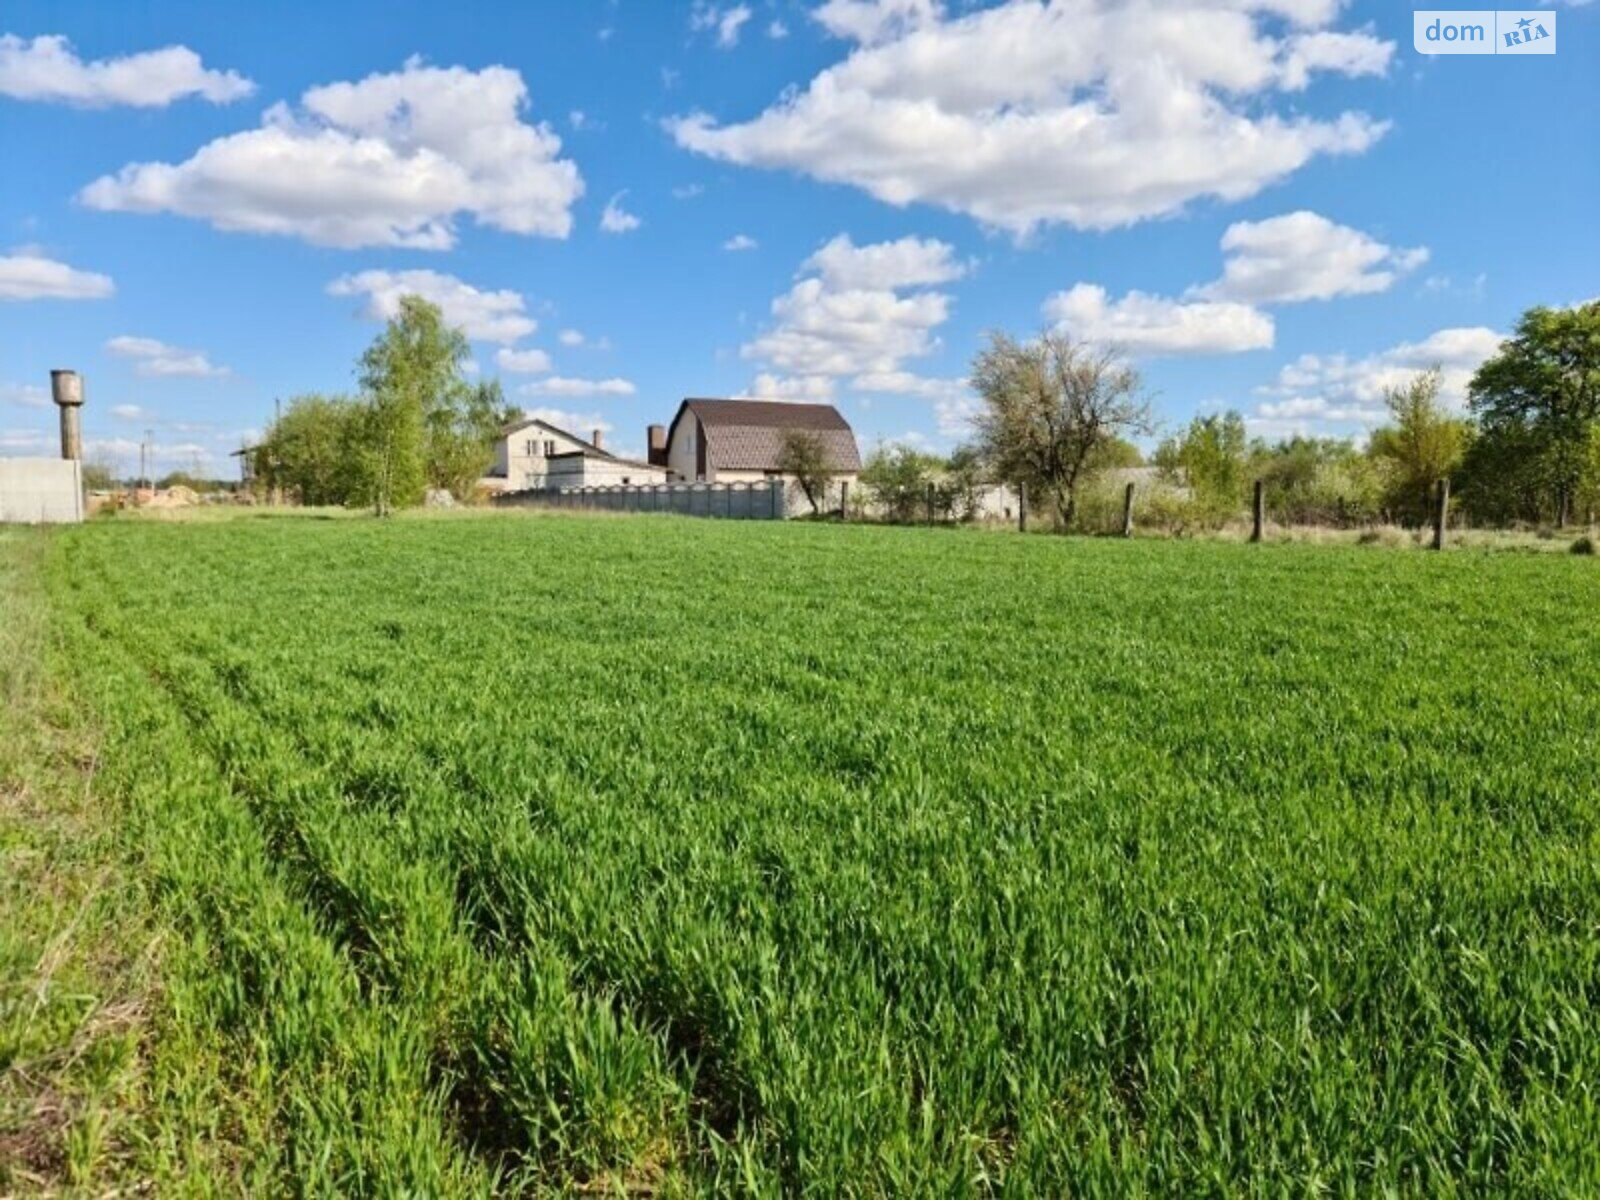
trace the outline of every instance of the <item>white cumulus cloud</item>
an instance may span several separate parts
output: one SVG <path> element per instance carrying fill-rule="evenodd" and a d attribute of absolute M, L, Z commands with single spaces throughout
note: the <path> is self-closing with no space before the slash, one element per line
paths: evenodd
<path fill-rule="evenodd" d="M 592 412 L 579 412 L 552 407 L 536 407 L 522 410 L 523 418 L 543 421 L 587 441 L 594 430 L 606 433 L 613 431 L 614 425 L 602 415 Z"/>
<path fill-rule="evenodd" d="M 126 106 L 161 107 L 191 95 L 216 103 L 227 103 L 251 95 L 256 85 L 236 72 L 207 69 L 196 52 L 180 44 L 118 57 L 86 62 L 79 58 L 66 37 L 49 34 L 28 40 L 9 34 L 0 36 L 0 95 L 31 101 L 62 102 L 90 107 Z"/>
<path fill-rule="evenodd" d="M 31 251 L 0 256 L 0 301 L 18 301 L 40 299 L 62 299 L 73 300 L 106 298 L 114 293 L 113 279 L 103 274 L 81 270 Z"/>
<path fill-rule="evenodd" d="M 746 234 L 740 233 L 729 238 L 721 245 L 724 251 L 737 252 L 753 250 L 759 246 L 757 240 Z"/>
<path fill-rule="evenodd" d="M 1336 432 L 1331 426 L 1356 426 L 1369 429 L 1389 420 L 1383 400 L 1386 389 L 1406 385 L 1420 372 L 1438 367 L 1441 374 L 1441 400 L 1458 411 L 1465 408 L 1467 387 L 1478 366 L 1497 353 L 1504 335 L 1488 327 L 1443 328 L 1420 340 L 1405 342 L 1366 356 L 1304 354 L 1280 369 L 1275 381 L 1256 390 L 1264 398 L 1248 421 L 1257 432 L 1273 434 Z"/>
<path fill-rule="evenodd" d="M 503 371 L 510 373 L 533 374 L 542 374 L 551 370 L 552 365 L 550 357 L 545 351 L 535 348 L 517 350 L 503 347 L 496 352 L 495 359 L 496 365 Z"/>
<path fill-rule="evenodd" d="M 630 232 L 640 227 L 642 223 L 640 218 L 622 208 L 621 202 L 627 191 L 615 193 L 606 203 L 600 220 L 600 227 L 603 232 L 617 234 Z"/>
<path fill-rule="evenodd" d="M 966 275 L 966 265 L 956 260 L 953 246 L 936 240 L 911 237 L 857 247 L 847 234 L 839 234 L 813 253 L 802 266 L 802 271 L 812 270 L 818 273 L 830 287 L 842 290 L 862 289 L 889 290 L 950 282 Z"/>
<path fill-rule="evenodd" d="M 927 396 L 937 386 L 905 369 L 906 360 L 926 356 L 938 348 L 934 331 L 949 318 L 951 297 L 931 286 L 959 278 L 967 271 L 949 244 L 930 239 L 909 238 L 859 246 L 842 233 L 823 245 L 802 263 L 800 280 L 771 303 L 772 324 L 741 348 L 741 356 L 765 366 L 755 385 L 775 398 L 824 398 L 833 394 L 837 381 L 848 378 L 855 389 Z"/>
<path fill-rule="evenodd" d="M 722 7 L 699 0 L 691 11 L 690 24 L 692 29 L 699 31 L 714 30 L 717 45 L 725 50 L 737 45 L 743 27 L 753 16 L 752 10 L 742 3 L 726 7 Z"/>
<path fill-rule="evenodd" d="M 813 17 L 833 35 L 866 44 L 873 44 L 899 36 L 919 27 L 935 24 L 942 17 L 942 7 L 937 0 L 828 0 L 813 11 Z"/>
<path fill-rule="evenodd" d="M 524 299 L 518 292 L 508 289 L 485 291 L 474 287 L 453 276 L 425 269 L 400 271 L 370 270 L 337 278 L 327 286 L 330 296 L 367 296 L 362 315 L 382 322 L 398 314 L 402 297 L 415 294 L 439 307 L 447 324 L 462 329 L 471 340 L 509 344 L 536 331 L 537 322 L 526 314 Z"/>
<path fill-rule="evenodd" d="M 135 374 L 146 377 L 212 378 L 228 375 L 228 369 L 211 363 L 203 352 L 178 348 L 149 337 L 122 335 L 107 340 L 104 347 L 112 354 L 133 361 Z"/>
<path fill-rule="evenodd" d="M 747 397 L 771 400 L 785 400 L 799 402 L 823 402 L 831 400 L 835 393 L 835 380 L 826 376 L 781 376 L 764 372 L 758 374 L 743 394 Z"/>
<path fill-rule="evenodd" d="M 41 385 L 9 383 L 0 383 L 0 401 L 24 407 L 45 408 L 51 403 L 49 391 Z"/>
<path fill-rule="evenodd" d="M 1302 210 L 1257 222 L 1237 222 L 1227 229 L 1220 243 L 1225 256 L 1223 277 L 1196 291 L 1196 295 L 1255 303 L 1286 303 L 1386 291 L 1400 276 L 1427 261 L 1427 249 L 1395 249 L 1358 230 L 1338 224 L 1314 212 Z"/>
<path fill-rule="evenodd" d="M 524 385 L 518 390 L 523 394 L 570 397 L 613 396 L 630 396 L 636 393 L 635 384 L 623 378 L 594 379 L 550 376 Z"/>
<path fill-rule="evenodd" d="M 268 109 L 259 128 L 216 138 L 181 163 L 133 163 L 84 187 L 79 199 L 90 208 L 144 213 L 169 212 L 207 221 L 221 230 L 286 235 L 334 247 L 388 246 L 440 250 L 455 244 L 457 214 L 470 214 L 477 223 L 520 235 L 566 237 L 572 225 L 571 207 L 584 190 L 576 165 L 559 157 L 561 141 L 548 125 L 523 121 L 528 94 L 519 71 L 495 65 L 476 72 L 462 67 L 434 68 L 413 57 L 400 71 L 310 88 L 296 111 L 283 103 Z"/>
<path fill-rule="evenodd" d="M 1043 306 L 1046 317 L 1071 337 L 1117 347 L 1132 354 L 1217 354 L 1271 348 L 1274 338 L 1273 318 L 1250 305 L 1232 302 L 1175 300 L 1134 290 L 1113 301 L 1103 287 L 1085 282 L 1048 297 Z"/>
<path fill-rule="evenodd" d="M 845 58 L 749 120 L 721 121 L 701 111 L 671 119 L 667 128 L 682 147 L 713 158 L 750 166 L 799 171 L 824 181 L 850 184 L 891 205 L 933 204 L 1022 236 L 1046 223 L 1105 229 L 1167 214 L 1199 199 L 1240 200 L 1292 174 L 1318 155 L 1362 153 L 1384 134 L 1386 124 L 1356 110 L 1316 117 L 1284 103 L 1316 74 L 1369 75 L 1385 70 L 1394 46 L 1367 32 L 1324 28 L 1337 16 L 1338 0 L 1215 0 L 1205 5 L 1107 0 L 1020 1 L 950 16 L 935 2 L 830 0 L 813 14 L 830 32 L 856 43 Z"/>

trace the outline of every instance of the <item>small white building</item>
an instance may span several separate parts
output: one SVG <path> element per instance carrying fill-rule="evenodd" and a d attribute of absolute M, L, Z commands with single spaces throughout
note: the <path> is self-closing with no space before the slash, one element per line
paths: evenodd
<path fill-rule="evenodd" d="M 495 465 L 481 483 L 495 492 L 557 490 L 562 488 L 665 483 L 668 474 L 664 468 L 614 455 L 604 449 L 602 430 L 595 429 L 589 441 L 539 418 L 523 418 L 504 427 L 497 443 Z"/>

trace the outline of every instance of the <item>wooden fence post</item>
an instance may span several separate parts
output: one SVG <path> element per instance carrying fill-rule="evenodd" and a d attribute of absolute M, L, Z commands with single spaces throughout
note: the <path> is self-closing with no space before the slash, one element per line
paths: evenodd
<path fill-rule="evenodd" d="M 848 522 L 848 512 L 849 484 L 848 480 L 841 480 L 840 487 L 840 498 L 841 502 L 840 513 L 841 522 Z"/>
<path fill-rule="evenodd" d="M 1025 483 L 1019 483 L 1018 488 L 1018 524 L 1019 532 L 1026 532 L 1027 526 L 1027 491 Z"/>
<path fill-rule="evenodd" d="M 1122 536 L 1126 538 L 1132 538 L 1134 531 L 1134 508 L 1135 484 L 1132 480 L 1126 484 L 1124 504 Z"/>
<path fill-rule="evenodd" d="M 934 484 L 931 480 L 927 483 L 926 493 L 927 522 L 930 526 L 934 524 L 935 488 Z"/>
<path fill-rule="evenodd" d="M 1441 550 L 1445 547 L 1446 541 L 1450 488 L 1448 477 L 1438 481 L 1436 496 L 1436 507 L 1434 517 L 1433 549 Z"/>
<path fill-rule="evenodd" d="M 1254 482 L 1253 505 L 1253 526 L 1251 538 L 1251 543 L 1258 543 L 1262 541 L 1264 533 L 1265 510 L 1264 497 L 1264 480 L 1258 479 Z"/>

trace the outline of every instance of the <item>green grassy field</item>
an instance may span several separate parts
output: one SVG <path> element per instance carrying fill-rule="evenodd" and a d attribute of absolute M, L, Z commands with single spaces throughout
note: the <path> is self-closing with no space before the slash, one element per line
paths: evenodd
<path fill-rule="evenodd" d="M 97 782 L 169 938 L 141 1152 L 159 1176 L 250 1191 L 473 1193 L 499 1188 L 898 1195 L 1594 1193 L 1600 1186 L 1600 625 L 1600 569 L 1572 556 L 1394 554 L 1369 548 L 1098 541 L 908 529 L 509 516 L 498 519 L 95 524 L 54 536 L 45 569 L 58 642 L 51 659 L 104 729 Z"/>

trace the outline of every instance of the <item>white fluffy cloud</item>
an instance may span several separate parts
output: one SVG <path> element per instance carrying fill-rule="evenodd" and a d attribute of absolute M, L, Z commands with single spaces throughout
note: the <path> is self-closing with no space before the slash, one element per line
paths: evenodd
<path fill-rule="evenodd" d="M 213 378 L 229 374 L 227 367 L 214 366 L 203 352 L 174 347 L 153 338 L 124 335 L 111 338 L 104 346 L 112 354 L 133 361 L 135 374 L 146 377 Z"/>
<path fill-rule="evenodd" d="M 833 35 L 865 44 L 873 44 L 899 36 L 920 27 L 936 24 L 943 12 L 938 0 L 826 0 L 811 15 Z"/>
<path fill-rule="evenodd" d="M 729 238 L 722 245 L 722 249 L 731 252 L 737 252 L 753 250 L 759 246 L 757 240 L 748 235 L 740 233 Z"/>
<path fill-rule="evenodd" d="M 938 401 L 934 404 L 937 429 L 942 436 L 953 439 L 965 438 L 973 432 L 975 420 L 983 409 L 981 403 L 975 396 L 969 395 Z"/>
<path fill-rule="evenodd" d="M 626 194 L 625 190 L 614 195 L 606 202 L 600 221 L 600 228 L 603 232 L 617 234 L 630 232 L 639 228 L 643 222 L 640 218 L 622 208 L 621 201 Z"/>
<path fill-rule="evenodd" d="M 447 323 L 462 329 L 471 340 L 509 344 L 536 331 L 537 322 L 526 314 L 523 296 L 509 289 L 482 291 L 452 276 L 424 269 L 400 271 L 372 270 L 338 277 L 326 289 L 331 296 L 367 296 L 362 315 L 374 320 L 388 320 L 399 312 L 401 298 L 412 293 L 439 306 Z"/>
<path fill-rule="evenodd" d="M 162 107 L 185 97 L 196 96 L 215 103 L 228 103 L 253 93 L 254 83 L 233 71 L 218 71 L 205 68 L 199 55 L 185 46 L 173 46 L 114 58 L 85 62 L 79 58 L 66 37 L 47 35 L 28 40 L 10 34 L 0 36 L 0 95 L 26 100 L 70 103 L 93 107 L 117 106 Z"/>
<path fill-rule="evenodd" d="M 552 364 L 549 354 L 541 349 L 533 348 L 517 350 L 503 347 L 496 352 L 495 361 L 500 370 L 508 373 L 531 374 L 542 374 L 551 370 Z"/>
<path fill-rule="evenodd" d="M 615 426 L 601 414 L 590 412 L 578 412 L 551 407 L 536 407 L 522 410 L 524 418 L 540 420 L 587 440 L 595 429 L 608 434 Z"/>
<path fill-rule="evenodd" d="M 824 181 L 849 183 L 890 204 L 931 203 L 1021 235 L 1050 222 L 1104 229 L 1170 213 L 1199 198 L 1240 200 L 1293 173 L 1317 155 L 1362 153 L 1384 134 L 1385 124 L 1357 111 L 1320 117 L 1280 109 L 1281 98 L 1304 87 L 1315 72 L 1370 76 L 1386 69 L 1394 46 L 1367 33 L 1323 29 L 1337 14 L 1337 0 L 1215 0 L 1196 6 L 1160 0 L 1063 0 L 1047 5 L 1024 0 L 948 18 L 937 4 L 912 0 L 831 0 L 814 14 L 829 31 L 857 43 L 846 58 L 750 120 L 725 123 L 697 112 L 667 122 L 678 144 L 697 153 L 744 165 L 804 172 Z"/>
<path fill-rule="evenodd" d="M 714 30 L 717 45 L 727 50 L 737 45 L 742 28 L 753 16 L 752 10 L 744 3 L 723 7 L 700 0 L 692 8 L 690 20 L 691 28 L 698 31 Z"/>
<path fill-rule="evenodd" d="M 476 72 L 461 67 L 435 68 L 411 58 L 401 71 L 312 88 L 303 94 L 298 112 L 281 103 L 268 109 L 259 128 L 214 139 L 182 163 L 139 162 L 92 182 L 79 195 L 90 208 L 147 213 L 169 212 L 204 220 L 223 230 L 296 236 L 314 243 L 346 248 L 379 245 L 438 250 L 454 245 L 456 214 L 469 213 L 478 223 L 516 234 L 565 237 L 572 227 L 571 207 L 584 190 L 576 165 L 558 157 L 562 143 L 549 126 L 522 120 L 528 94 L 519 71 L 495 65 Z"/>
<path fill-rule="evenodd" d="M 124 420 L 134 420 L 144 415 L 144 411 L 140 406 L 133 404 L 119 404 L 112 407 L 111 411 L 114 416 Z"/>
<path fill-rule="evenodd" d="M 804 376 L 786 377 L 764 372 L 758 374 L 744 394 L 749 397 L 772 400 L 786 400 L 800 402 L 823 402 L 831 400 L 835 393 L 835 380 L 825 376 Z"/>
<path fill-rule="evenodd" d="M 941 293 L 925 292 L 903 297 L 887 290 L 832 290 L 820 278 L 803 279 L 772 303 L 773 326 L 742 348 L 743 357 L 767 363 L 784 373 L 840 376 L 897 370 L 903 359 L 928 354 L 933 348 L 932 331 L 947 320 L 950 299 Z"/>
<path fill-rule="evenodd" d="M 26 251 L 0 258 L 0 301 L 16 301 L 40 299 L 99 299 L 111 296 L 115 289 L 110 276 L 77 269 L 32 251 Z"/>
<path fill-rule="evenodd" d="M 570 397 L 611 396 L 630 396 L 636 393 L 636 387 L 631 381 L 621 378 L 594 379 L 551 376 L 524 385 L 518 390 L 525 395 L 536 395 Z"/>
<path fill-rule="evenodd" d="M 1285 303 L 1385 291 L 1403 274 L 1421 265 L 1429 256 L 1425 248 L 1395 249 L 1351 227 L 1340 225 L 1316 213 L 1302 210 L 1257 222 L 1238 222 L 1228 227 L 1220 243 L 1226 257 L 1222 278 L 1196 291 L 1196 295 L 1255 303 Z"/>
<path fill-rule="evenodd" d="M 1273 318 L 1248 304 L 1217 301 L 1180 301 L 1132 290 L 1114 301 L 1100 285 L 1080 283 L 1047 299 L 1043 306 L 1046 317 L 1075 338 L 1115 346 L 1131 354 L 1217 354 L 1271 348 L 1274 337 Z"/>
<path fill-rule="evenodd" d="M 51 402 L 49 392 L 43 386 L 33 384 L 0 383 L 0 401 L 24 407 L 39 408 L 47 408 Z"/>
<path fill-rule="evenodd" d="M 813 253 L 802 266 L 802 271 L 815 271 L 832 288 L 840 290 L 891 290 L 950 282 L 966 275 L 966 266 L 956 259 L 953 247 L 937 240 L 907 237 L 892 241 L 856 247 L 847 234 L 839 234 Z"/>
<path fill-rule="evenodd" d="M 1257 432 L 1276 434 L 1328 432 L 1328 426 L 1374 427 L 1389 419 L 1383 400 L 1386 389 L 1406 384 L 1420 372 L 1437 366 L 1441 373 L 1441 399 L 1458 410 L 1464 407 L 1468 382 L 1479 365 L 1497 352 L 1504 335 L 1485 327 L 1455 327 L 1440 330 L 1417 342 L 1404 342 L 1372 355 L 1353 359 L 1343 354 L 1327 355 L 1305 354 L 1283 367 L 1274 382 L 1256 390 L 1265 397 L 1249 420 Z"/>
<path fill-rule="evenodd" d="M 923 380 L 904 369 L 904 361 L 929 354 L 938 346 L 932 332 L 949 318 L 950 296 L 937 291 L 919 289 L 958 278 L 967 271 L 947 243 L 913 237 L 857 247 L 847 235 L 838 235 L 804 260 L 799 281 L 772 302 L 773 324 L 741 348 L 741 355 L 768 368 L 755 382 L 762 393 L 778 398 L 823 398 L 832 394 L 837 380 L 849 378 L 856 389 L 924 394 Z"/>

